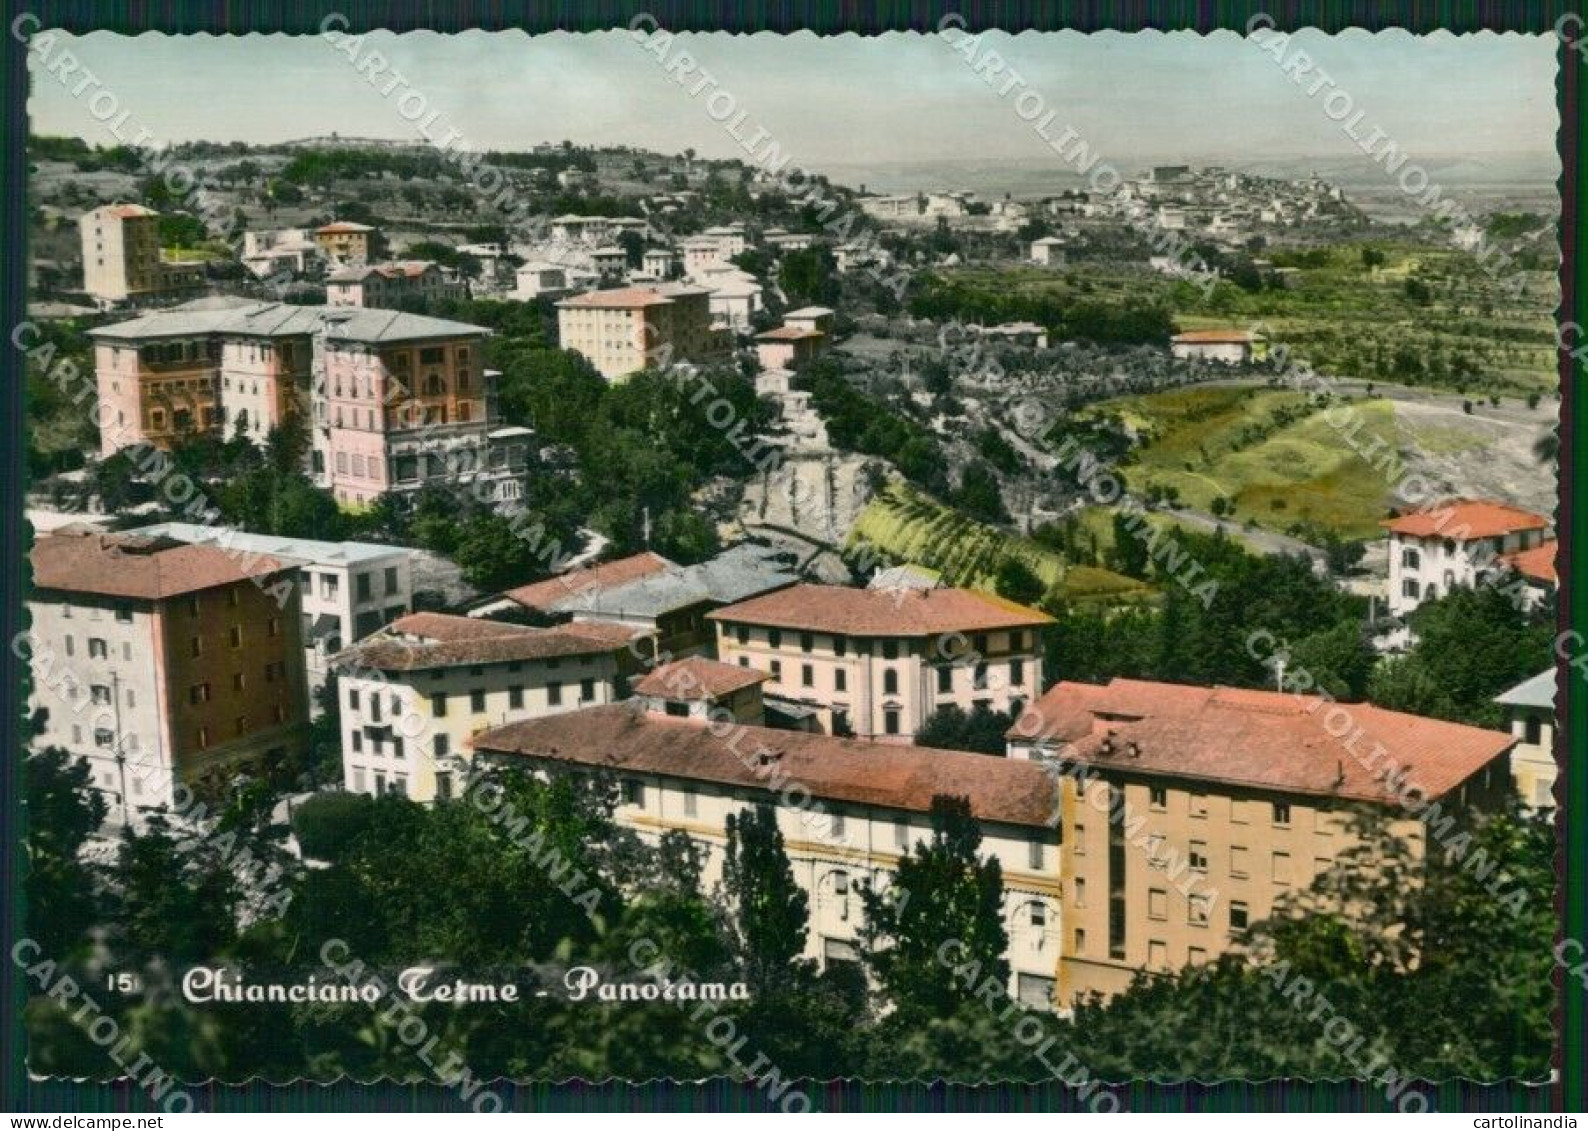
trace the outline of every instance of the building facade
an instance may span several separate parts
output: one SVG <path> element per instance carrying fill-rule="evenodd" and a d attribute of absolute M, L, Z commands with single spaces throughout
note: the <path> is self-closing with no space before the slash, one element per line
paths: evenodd
<path fill-rule="evenodd" d="M 999 860 L 1004 882 L 1003 920 L 1009 937 L 1010 995 L 1032 1009 L 1053 1010 L 1060 963 L 1060 864 L 1049 777 L 1034 763 L 765 728 L 716 713 L 712 723 L 697 708 L 702 694 L 716 702 L 712 688 L 731 686 L 732 670 L 708 661 L 690 661 L 653 672 L 645 694 L 635 701 L 495 728 L 474 736 L 476 757 L 542 774 L 610 774 L 621 792 L 614 819 L 653 844 L 668 830 L 683 830 L 703 851 L 702 889 L 709 892 L 721 878 L 728 817 L 762 804 L 773 807 L 796 882 L 810 899 L 805 956 L 824 966 L 857 962 L 864 917 L 862 885 L 887 890 L 902 857 L 931 836 L 930 809 L 934 796 L 965 797 L 983 835 L 979 853 Z M 803 790 L 779 788 L 781 782 L 799 782 Z M 755 682 L 739 686 L 753 697 Z M 735 718 L 754 710 L 740 704 Z"/>
<path fill-rule="evenodd" d="M 452 798 L 473 755 L 469 739 L 484 728 L 614 702 L 619 696 L 619 654 L 627 649 L 631 635 L 618 627 L 591 625 L 546 629 L 431 613 L 405 615 L 333 658 L 340 702 L 345 789 L 377 796 L 392 792 L 425 803 Z"/>
<path fill-rule="evenodd" d="M 1447 594 L 1457 586 L 1472 587 L 1503 564 L 1503 558 L 1539 548 L 1547 541 L 1550 522 L 1545 516 L 1490 500 L 1456 500 L 1382 521 L 1389 541 L 1389 612 L 1395 616 L 1405 616 L 1424 602 Z"/>
<path fill-rule="evenodd" d="M 951 704 L 969 713 L 980 706 L 999 712 L 1031 702 L 1043 688 L 1041 631 L 1053 621 L 1045 614 L 990 595 L 959 589 L 879 590 L 800 584 L 720 609 L 707 616 L 717 626 L 716 653 L 721 661 L 768 673 L 763 692 L 774 707 L 784 706 L 822 733 L 908 743 L 936 711 Z"/>
<path fill-rule="evenodd" d="M 202 286 L 204 278 L 203 264 L 196 262 L 170 262 L 163 257 L 159 232 L 159 213 L 137 204 L 110 204 L 85 212 L 79 219 L 85 291 L 103 306 L 165 297 Z"/>
<path fill-rule="evenodd" d="M 263 556 L 298 567 L 300 622 L 309 717 L 320 714 L 317 696 L 328 679 L 331 657 L 412 611 L 414 552 L 406 548 L 358 542 L 332 542 L 246 533 L 229 527 L 173 522 L 148 526 L 128 533 L 149 538 L 165 538 L 193 545 L 212 545 L 242 560 Z"/>
<path fill-rule="evenodd" d="M 106 796 L 113 818 L 134 822 L 144 808 L 177 805 L 179 784 L 207 798 L 219 797 L 239 775 L 269 775 L 286 769 L 306 741 L 307 708 L 296 567 L 269 557 L 236 557 L 216 547 L 189 545 L 165 538 L 105 534 L 71 526 L 36 542 L 32 554 L 34 590 L 28 600 L 31 619 L 32 708 L 46 715 L 38 745 L 60 747 L 88 762 L 94 787 Z"/>
<path fill-rule="evenodd" d="M 438 264 L 426 261 L 401 261 L 344 268 L 328 277 L 326 283 L 328 305 L 389 309 L 400 309 L 406 304 L 468 298 L 468 288 L 463 282 L 445 272 Z"/>
<path fill-rule="evenodd" d="M 1534 813 L 1549 814 L 1557 807 L 1554 791 L 1559 769 L 1555 754 L 1556 713 L 1555 704 L 1557 671 L 1553 667 L 1501 693 L 1494 701 L 1506 709 L 1512 736 L 1516 743 L 1511 755 L 1511 769 L 1518 795 L 1525 806 Z"/>
<path fill-rule="evenodd" d="M 1196 361 L 1210 361 L 1225 364 L 1237 364 L 1250 361 L 1262 355 L 1262 342 L 1252 334 L 1244 331 L 1202 330 L 1185 332 L 1171 337 L 1171 354 L 1178 359 Z"/>
<path fill-rule="evenodd" d="M 379 240 L 379 231 L 373 227 L 349 221 L 336 221 L 315 229 L 314 238 L 322 256 L 331 263 L 338 266 L 353 266 L 367 263 L 372 259 L 373 245 Z"/>
<path fill-rule="evenodd" d="M 636 287 L 594 291 L 558 302 L 559 337 L 562 348 L 574 350 L 587 359 L 603 376 L 615 381 L 649 367 L 681 361 L 705 361 L 720 353 L 720 345 L 711 328 L 710 291 L 682 284 L 667 284 L 654 287 Z"/>
<path fill-rule="evenodd" d="M 101 454 L 144 443 L 166 450 L 182 437 L 204 433 L 244 434 L 258 442 L 294 412 L 302 413 L 312 438 L 308 472 L 346 507 L 365 507 L 386 492 L 408 497 L 430 482 L 469 488 L 482 502 L 506 502 L 518 498 L 530 451 L 518 433 L 497 428 L 493 416 L 496 373 L 483 367 L 482 346 L 490 331 L 474 325 L 394 311 L 242 302 L 177 308 L 94 329 L 97 384 L 106 414 L 101 430 Z"/>
<path fill-rule="evenodd" d="M 1423 861 L 1430 839 L 1418 811 L 1403 806 L 1383 776 L 1399 765 L 1423 797 L 1444 807 L 1493 805 L 1510 789 L 1507 754 L 1516 741 L 1510 735 L 1392 712 L 1365 704 L 1338 704 L 1294 694 L 1113 679 L 1107 686 L 1058 683 L 1026 711 L 1008 735 L 1011 758 L 1050 761 L 1060 779 L 1064 952 L 1058 995 L 1061 1004 L 1123 991 L 1139 971 L 1174 971 L 1240 948 L 1248 930 L 1329 870 L 1366 834 L 1358 819 L 1374 814 Z"/>

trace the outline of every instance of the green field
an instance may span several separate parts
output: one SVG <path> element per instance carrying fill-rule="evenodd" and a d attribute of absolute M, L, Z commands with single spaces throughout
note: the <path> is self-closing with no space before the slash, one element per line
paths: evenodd
<path fill-rule="evenodd" d="M 1071 565 L 1061 555 L 1037 543 L 978 522 L 896 482 L 874 498 L 854 525 L 847 544 L 869 543 L 894 560 L 911 562 L 939 571 L 946 584 L 993 591 L 995 570 L 1005 557 L 1017 557 L 1050 588 L 1057 586 L 1066 599 L 1078 603 L 1129 604 L 1151 599 L 1154 590 L 1143 583 L 1105 569 Z"/>
<path fill-rule="evenodd" d="M 1294 268 L 1293 286 L 1247 291 L 1225 280 L 1206 294 L 1188 282 L 1178 282 L 1137 267 L 1084 262 L 1058 270 L 1026 266 L 958 268 L 938 272 L 945 284 L 1005 300 L 1050 299 L 1060 304 L 1091 302 L 1168 308 L 1179 330 L 1263 327 L 1270 341 L 1283 346 L 1290 358 L 1328 373 L 1365 379 L 1513 394 L 1556 389 L 1552 313 L 1558 302 L 1558 288 L 1549 270 L 1526 271 L 1526 291 L 1513 295 L 1505 284 L 1511 275 L 1492 277 L 1472 254 L 1446 245 L 1366 240 L 1321 249 L 1257 252 L 1276 268 Z M 1383 254 L 1383 264 L 1369 267 L 1363 260 L 1364 249 Z"/>
<path fill-rule="evenodd" d="M 1348 538 L 1373 537 L 1390 501 L 1389 486 L 1395 464 L 1364 459 L 1305 395 L 1288 391 L 1241 387 L 1200 387 L 1104 402 L 1088 412 L 1113 414 L 1136 431 L 1140 444 L 1133 461 L 1121 468 L 1132 494 L 1144 494 L 1152 487 L 1177 491 L 1180 504 L 1211 513 L 1215 499 L 1226 499 L 1236 520 L 1283 532 L 1299 522 Z M 1389 401 L 1363 398 L 1350 402 L 1358 447 L 1377 442 L 1393 453 L 1399 445 L 1394 410 Z"/>

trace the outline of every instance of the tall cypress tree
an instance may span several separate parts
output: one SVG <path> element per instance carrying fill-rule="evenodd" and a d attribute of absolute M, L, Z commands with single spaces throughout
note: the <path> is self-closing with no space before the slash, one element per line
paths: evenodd
<path fill-rule="evenodd" d="M 748 982 L 757 988 L 775 985 L 787 976 L 791 964 L 802 954 L 806 943 L 809 899 L 794 879 L 773 808 L 759 804 L 741 814 L 728 816 L 726 825 L 727 841 L 722 883 L 730 918 L 729 929 Z"/>
<path fill-rule="evenodd" d="M 981 831 L 964 797 L 934 796 L 931 807 L 932 837 L 901 860 L 891 887 L 885 892 L 863 887 L 865 960 L 891 1002 L 901 1011 L 919 1010 L 936 1017 L 947 1017 L 989 978 L 1006 985 L 1009 977 L 1001 868 L 995 857 L 980 858 Z M 956 969 L 975 962 L 978 977 L 956 977 L 943 959 L 950 954 Z"/>

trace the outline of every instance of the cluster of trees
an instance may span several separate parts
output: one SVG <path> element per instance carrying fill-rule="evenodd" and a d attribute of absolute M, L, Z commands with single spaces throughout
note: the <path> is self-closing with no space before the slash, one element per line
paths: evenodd
<path fill-rule="evenodd" d="M 838 449 L 882 457 L 890 461 L 905 478 L 929 491 L 944 494 L 949 490 L 941 446 L 931 433 L 904 414 L 853 386 L 829 357 L 813 362 L 795 378 L 794 385 L 811 393 L 811 402 L 825 422 L 830 440 Z"/>
<path fill-rule="evenodd" d="M 258 980 L 344 982 L 323 956 L 392 982 L 401 968 L 442 963 L 462 977 L 512 970 L 525 990 L 519 1002 L 409 1004 L 434 1052 L 430 1064 L 463 1063 L 476 1078 L 546 1079 L 744 1076 L 747 1065 L 777 1077 L 1041 1081 L 1069 1054 L 1104 1078 L 1353 1075 L 1344 1051 L 1281 992 L 1298 976 L 1367 1034 L 1370 1048 L 1400 1069 L 1423 1077 L 1542 1075 L 1550 1054 L 1553 841 L 1547 826 L 1501 817 L 1473 823 L 1473 835 L 1507 881 L 1501 892 L 1467 868 L 1424 868 L 1379 829 L 1363 832 L 1388 864 L 1334 869 L 1270 922 L 1254 925 L 1245 954 L 1172 975 L 1145 975 L 1110 1003 L 1084 1002 L 1074 1025 L 1035 1015 L 1016 1040 L 1008 1000 L 1003 878 L 962 798 L 934 798 L 931 835 L 905 855 L 888 887 L 862 885 L 858 963 L 807 961 L 808 909 L 771 809 L 751 806 L 728 821 L 720 881 L 703 893 L 701 850 L 677 831 L 649 844 L 614 825 L 615 782 L 492 771 L 460 798 L 425 808 L 402 798 L 323 797 L 299 808 L 293 825 L 314 866 L 285 853 L 269 789 L 244 785 L 197 830 L 160 819 L 120 835 L 110 856 L 81 851 L 105 812 L 83 769 L 61 751 L 26 756 L 28 930 L 59 969 L 90 985 L 104 969 L 137 976 L 142 990 L 101 1001 L 139 1052 L 184 1080 L 294 1077 L 428 1079 L 434 1071 L 377 1016 L 393 1002 L 187 1004 L 175 986 L 187 966 L 229 965 Z M 116 1070 L 59 1003 L 37 990 L 25 1008 L 32 1067 L 43 1073 L 101 1078 Z M 718 1002 L 708 1015 L 680 1001 L 568 1002 L 562 972 L 589 965 L 610 982 L 744 982 L 749 998 Z M 1043 1061 L 1033 1057 L 1032 1022 L 1051 1036 Z M 720 1040 L 728 1022 L 741 1045 Z"/>
<path fill-rule="evenodd" d="M 648 520 L 651 548 L 689 563 L 709 556 L 719 548 L 714 525 L 702 511 L 698 495 L 715 477 L 743 478 L 755 468 L 756 441 L 771 422 L 771 407 L 756 396 L 753 383 L 732 367 L 711 367 L 690 378 L 675 372 L 647 370 L 618 383 L 608 382 L 580 356 L 551 346 L 544 330 L 525 324 L 522 334 L 501 332 L 490 344 L 488 358 L 502 373 L 498 397 L 505 420 L 534 427 L 541 442 L 569 452 L 575 476 L 561 488 L 587 525 L 611 539 L 616 554 L 643 549 Z"/>
<path fill-rule="evenodd" d="M 1081 299 L 1051 290 L 1032 292 L 1013 291 L 987 282 L 927 275 L 920 280 L 909 301 L 910 314 L 919 318 L 990 325 L 1013 321 L 1033 321 L 1061 339 L 1125 345 L 1138 344 L 1165 345 L 1176 330 L 1169 309 L 1148 303 L 1122 303 L 1093 299 Z"/>
<path fill-rule="evenodd" d="M 1174 530 L 1174 550 L 1155 552 L 1126 519 L 1115 516 L 1112 547 L 1100 556 L 1113 570 L 1154 584 L 1162 592 L 1157 604 L 1117 610 L 1070 604 L 1051 593 L 1041 603 L 1059 621 L 1047 639 L 1046 670 L 1068 679 L 1099 681 L 1118 676 L 1200 684 L 1273 688 L 1276 674 L 1269 661 L 1283 651 L 1289 673 L 1308 672 L 1316 687 L 1347 701 L 1367 700 L 1391 709 L 1487 727 L 1504 726 L 1503 713 L 1492 698 L 1548 665 L 1554 621 L 1550 608 L 1522 611 L 1502 586 L 1459 589 L 1420 607 L 1410 618 L 1416 641 L 1404 656 L 1384 659 L 1371 647 L 1364 600 L 1347 594 L 1316 573 L 1305 558 L 1253 555 L 1223 534 Z M 1051 529 L 1038 538 L 1079 551 L 1097 544 L 1082 532 Z M 1201 567 L 1189 587 L 1173 567 L 1189 561 Z"/>

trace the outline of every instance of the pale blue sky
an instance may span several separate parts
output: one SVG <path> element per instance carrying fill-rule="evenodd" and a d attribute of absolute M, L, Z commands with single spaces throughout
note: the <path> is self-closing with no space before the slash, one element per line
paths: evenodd
<path fill-rule="evenodd" d="M 746 127 L 762 126 L 801 164 L 1045 157 L 1046 151 L 1025 122 L 939 38 L 897 33 L 872 38 L 793 36 L 682 35 L 678 39 L 749 113 Z M 1350 156 L 1354 144 L 1267 54 L 1235 33 L 990 34 L 987 40 L 1059 114 L 1114 161 L 1174 158 L 1218 160 Z M 590 35 L 468 32 L 460 35 L 374 33 L 364 46 L 380 50 L 476 148 L 523 148 L 546 141 L 633 145 L 670 153 L 690 147 L 707 156 L 734 156 L 737 146 L 708 115 L 703 98 L 692 98 L 625 32 Z M 116 35 L 100 32 L 62 40 L 159 140 L 277 141 L 322 133 L 395 138 L 413 136 L 413 128 L 346 58 L 318 37 Z M 1419 159 L 1552 155 L 1555 144 L 1555 41 L 1548 36 L 1474 36 L 1300 32 L 1295 39 L 1366 112 L 1363 126 L 1378 126 Z M 112 141 L 82 100 L 34 70 L 33 130 Z"/>

